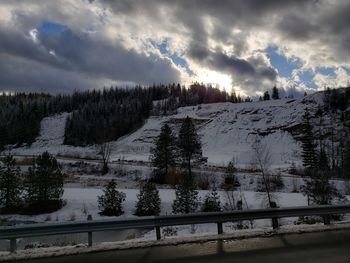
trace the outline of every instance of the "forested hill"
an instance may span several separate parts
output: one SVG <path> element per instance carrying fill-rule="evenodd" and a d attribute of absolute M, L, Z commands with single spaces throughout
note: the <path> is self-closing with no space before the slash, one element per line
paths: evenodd
<path fill-rule="evenodd" d="M 299 164 L 301 159 L 304 124 L 303 116 L 308 112 L 317 150 L 321 150 L 329 156 L 331 167 L 342 167 L 350 145 L 350 88 L 342 88 L 313 93 L 302 98 L 280 98 L 272 93 L 272 97 L 264 96 L 266 100 L 250 102 L 235 95 L 226 93 L 214 88 L 193 86 L 188 89 L 184 89 L 178 85 L 160 86 L 128 90 L 116 89 L 80 93 L 61 97 L 42 95 L 26 95 L 24 99 L 26 105 L 22 111 L 26 113 L 21 121 L 13 123 L 13 129 L 27 128 L 27 123 L 24 117 L 39 111 L 38 117 L 50 115 L 59 112 L 64 113 L 46 117 L 36 123 L 40 128 L 40 136 L 34 136 L 34 132 L 30 134 L 35 142 L 29 146 L 25 144 L 12 150 L 14 154 L 40 154 L 45 151 L 55 154 L 71 156 L 85 156 L 89 158 L 97 158 L 99 148 L 95 143 L 111 141 L 112 148 L 111 159 L 116 159 L 149 161 L 150 152 L 163 124 L 167 123 L 176 134 L 182 121 L 187 116 L 193 119 L 203 146 L 203 155 L 208 159 L 208 163 L 219 165 L 226 163 L 234 157 L 237 163 L 245 167 L 250 164 L 252 144 L 258 135 L 262 143 L 270 146 L 274 165 L 281 167 L 289 167 L 293 162 Z M 4 101 L 10 101 L 19 108 L 14 97 L 0 97 Z M 8 110 L 5 121 L 16 120 Z M 15 106 L 11 105 L 13 112 L 19 111 Z M 27 112 L 33 107 L 38 109 L 33 112 Z M 246 103 L 231 103 L 246 101 Z M 17 135 L 14 129 L 12 135 Z"/>
<path fill-rule="evenodd" d="M 138 87 L 123 89 L 115 87 L 97 91 L 76 92 L 70 95 L 61 95 L 53 96 L 46 94 L 28 94 L 0 95 L 0 148 L 10 145 L 18 146 L 27 143 L 32 143 L 39 134 L 41 120 L 45 117 L 64 112 L 74 112 L 67 121 L 64 143 L 76 146 L 82 146 L 116 139 L 140 127 L 150 114 L 169 114 L 173 112 L 179 107 L 204 103 L 225 102 L 230 101 L 236 103 L 246 101 L 251 101 L 249 97 L 244 99 L 234 93 L 230 94 L 220 89 L 195 83 L 187 89 L 179 84 L 163 85 L 154 85 L 150 87 Z"/>

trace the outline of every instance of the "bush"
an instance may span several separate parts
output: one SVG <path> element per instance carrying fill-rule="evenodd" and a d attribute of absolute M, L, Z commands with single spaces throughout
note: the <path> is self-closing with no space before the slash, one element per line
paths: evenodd
<path fill-rule="evenodd" d="M 3 165 L 0 166 L 0 207 L 1 213 L 10 213 L 18 211 L 22 204 L 22 197 L 21 199 L 22 191 L 22 182 L 20 176 L 20 171 L 18 167 L 16 167 L 16 160 L 10 154 L 2 159 Z"/>
<path fill-rule="evenodd" d="M 175 193 L 176 197 L 172 205 L 173 213 L 176 214 L 187 214 L 196 212 L 198 208 L 199 204 L 198 192 L 195 187 L 195 185 L 192 179 L 187 177 L 186 176 L 184 180 L 180 185 L 176 186 Z"/>
<path fill-rule="evenodd" d="M 199 189 L 204 190 L 208 190 L 210 188 L 210 184 L 209 177 L 208 175 L 201 175 L 197 176 L 197 184 Z"/>
<path fill-rule="evenodd" d="M 157 189 L 155 184 L 151 182 L 147 182 L 140 190 L 140 192 L 137 197 L 138 199 L 138 203 L 137 201 L 135 215 L 140 216 L 151 216 L 158 215 L 160 214 L 160 210 L 161 200 L 159 196 L 159 192 Z"/>
<path fill-rule="evenodd" d="M 36 215 L 46 213 L 51 213 L 56 211 L 62 208 L 66 203 L 65 201 L 61 200 L 46 200 L 45 202 L 43 201 L 34 201 L 26 205 L 21 212 L 22 214 L 29 215 Z"/>
<path fill-rule="evenodd" d="M 271 175 L 265 176 L 268 178 L 269 186 L 270 191 L 274 192 L 280 190 L 284 187 L 284 183 L 282 178 L 280 174 L 276 175 Z M 259 192 L 265 192 L 266 190 L 263 178 L 258 178 L 257 183 L 257 187 L 256 191 Z"/>
<path fill-rule="evenodd" d="M 211 193 L 207 194 L 204 199 L 201 210 L 203 212 L 220 212 L 221 210 L 220 197 L 217 192 L 215 187 L 214 187 Z"/>
<path fill-rule="evenodd" d="M 277 190 L 281 190 L 284 186 L 283 178 L 282 178 L 281 174 L 279 174 L 271 176 L 272 189 L 275 191 Z"/>
<path fill-rule="evenodd" d="M 101 215 L 110 216 L 119 216 L 124 213 L 122 206 L 122 204 L 125 200 L 126 196 L 125 193 L 121 192 L 116 189 L 117 183 L 113 180 L 111 180 L 103 190 L 104 194 L 103 195 L 98 197 L 98 203 Z"/>
<path fill-rule="evenodd" d="M 27 205 L 24 210 L 24 213 L 35 214 L 46 213 L 55 211 L 61 208 L 65 204 L 61 198 L 63 194 L 64 190 L 63 191 L 64 176 L 62 173 L 57 161 L 54 157 L 47 152 L 45 152 L 36 158 L 33 166 L 29 168 L 28 176 L 26 184 L 27 186 Z"/>

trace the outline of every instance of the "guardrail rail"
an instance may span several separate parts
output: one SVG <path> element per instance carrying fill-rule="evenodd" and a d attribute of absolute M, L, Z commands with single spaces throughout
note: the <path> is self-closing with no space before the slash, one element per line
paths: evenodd
<path fill-rule="evenodd" d="M 129 229 L 142 229 L 155 228 L 157 240 L 161 239 L 161 227 L 181 225 L 201 224 L 208 223 L 216 223 L 218 234 L 223 234 L 223 228 L 222 224 L 225 222 L 262 219 L 272 219 L 272 225 L 274 229 L 278 227 L 278 218 L 305 216 L 323 216 L 325 224 L 329 224 L 329 215 L 334 214 L 343 214 L 350 213 L 350 205 L 325 205 L 323 206 L 289 207 L 285 208 L 254 209 L 250 210 L 244 210 L 229 212 L 197 213 L 193 214 L 160 216 L 144 217 L 138 218 L 106 220 L 91 220 L 91 216 L 88 217 L 88 221 L 74 222 L 67 223 L 20 225 L 0 228 L 0 239 L 5 239 L 10 240 L 10 252 L 16 252 L 17 239 L 19 238 L 68 234 L 84 233 L 88 233 L 88 245 L 92 247 L 92 233 L 94 232 Z"/>

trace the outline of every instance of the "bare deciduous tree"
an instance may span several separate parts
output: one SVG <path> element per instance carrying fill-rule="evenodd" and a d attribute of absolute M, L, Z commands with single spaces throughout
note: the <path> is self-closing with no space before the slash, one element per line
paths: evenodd
<path fill-rule="evenodd" d="M 102 174 L 104 174 L 108 173 L 109 169 L 109 168 L 108 164 L 110 160 L 111 150 L 111 146 L 110 142 L 106 142 L 101 144 L 100 145 L 100 153 L 99 153 L 101 157 L 103 165 L 102 172 Z"/>
<path fill-rule="evenodd" d="M 276 204 L 273 200 L 272 190 L 273 180 L 269 170 L 271 165 L 271 157 L 270 148 L 266 145 L 262 143 L 259 137 L 257 137 L 254 142 L 252 146 L 253 153 L 252 158 L 253 163 L 256 167 L 257 169 L 260 173 L 262 177 L 264 187 L 264 191 L 266 194 L 269 207 L 271 208 L 275 207 L 275 203 Z"/>

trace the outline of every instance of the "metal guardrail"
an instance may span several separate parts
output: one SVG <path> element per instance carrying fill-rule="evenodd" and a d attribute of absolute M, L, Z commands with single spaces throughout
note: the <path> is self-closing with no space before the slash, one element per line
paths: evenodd
<path fill-rule="evenodd" d="M 212 223 L 217 223 L 218 234 L 222 234 L 223 230 L 222 223 L 233 221 L 265 219 L 272 219 L 274 229 L 278 227 L 278 218 L 316 215 L 323 216 L 334 214 L 343 214 L 350 213 L 350 205 L 339 205 L 331 206 L 328 205 L 324 206 L 317 206 L 295 207 L 281 208 L 257 209 L 228 212 L 198 213 L 194 214 L 161 216 L 111 220 L 101 220 L 74 222 L 51 224 L 43 224 L 23 225 L 0 228 L 0 239 L 6 239 L 10 240 L 10 251 L 13 252 L 16 250 L 16 239 L 20 238 L 53 235 L 71 234 L 80 233 L 88 233 L 88 245 L 92 247 L 92 232 L 106 231 L 128 229 L 140 229 L 155 228 L 157 240 L 161 238 L 160 228 L 168 226 L 197 224 Z M 329 220 L 325 220 L 325 223 L 329 223 Z"/>

